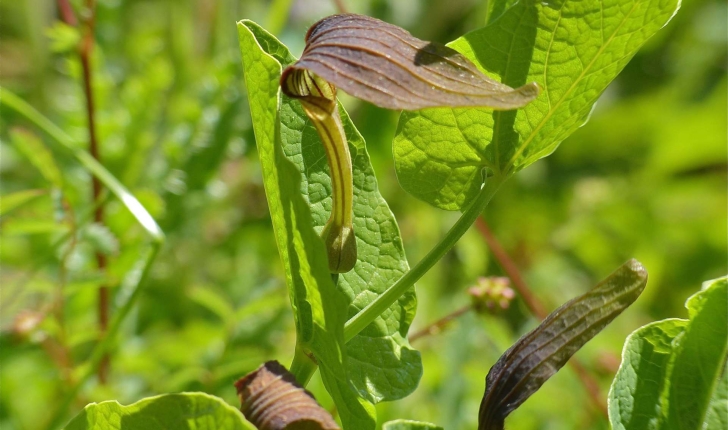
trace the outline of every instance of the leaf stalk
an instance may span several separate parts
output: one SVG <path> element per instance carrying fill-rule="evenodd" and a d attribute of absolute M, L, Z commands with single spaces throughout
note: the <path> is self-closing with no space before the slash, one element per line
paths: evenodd
<path fill-rule="evenodd" d="M 301 386 L 305 387 L 317 369 L 318 367 L 317 363 L 306 353 L 300 345 L 296 345 L 293 361 L 292 361 L 289 372 L 295 376 L 296 380 Z"/>
<path fill-rule="evenodd" d="M 349 341 L 371 323 L 388 308 L 426 273 L 447 253 L 472 225 L 487 206 L 493 196 L 508 177 L 502 176 L 491 176 L 484 184 L 471 205 L 462 215 L 450 229 L 445 236 L 424 258 L 384 292 L 353 317 L 345 324 L 344 333 L 345 341 Z"/>

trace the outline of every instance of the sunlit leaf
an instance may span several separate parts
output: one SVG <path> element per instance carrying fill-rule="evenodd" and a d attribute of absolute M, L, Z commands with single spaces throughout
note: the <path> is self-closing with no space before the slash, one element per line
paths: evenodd
<path fill-rule="evenodd" d="M 561 142 L 586 121 L 597 99 L 647 39 L 667 23 L 678 7 L 678 0 L 609 0 L 601 1 L 555 0 L 551 1 L 519 1 L 488 26 L 464 35 L 449 45 L 477 64 L 485 73 L 512 87 L 535 81 L 544 90 L 537 99 L 518 111 L 503 112 L 480 108 L 458 109 L 430 109 L 402 114 L 394 144 L 396 168 L 401 185 L 409 192 L 428 203 L 447 210 L 458 210 L 466 207 L 481 187 L 483 175 L 508 176 L 554 151 Z"/>
<path fill-rule="evenodd" d="M 725 397 L 725 377 L 721 378 L 726 362 L 726 351 L 728 347 L 728 277 L 706 283 L 703 290 L 689 298 L 686 305 L 689 313 L 689 320 L 672 319 L 653 323 L 636 330 L 627 340 L 624 347 L 622 364 L 613 382 L 609 395 L 609 410 L 610 420 L 615 430 L 629 430 L 648 429 L 652 430 L 673 429 L 693 430 L 714 427 L 725 421 L 725 415 L 720 417 L 720 411 L 727 407 L 724 399 L 721 404 L 720 396 Z"/>
<path fill-rule="evenodd" d="M 338 287 L 349 299 L 347 315 L 351 318 L 404 274 L 409 268 L 396 221 L 387 204 L 381 196 L 363 139 L 354 126 L 344 109 L 339 109 L 352 158 L 354 195 L 354 226 L 359 258 L 353 270 L 338 276 Z M 406 337 L 415 312 L 416 300 L 412 288 L 379 318 L 347 343 L 346 350 L 350 370 L 349 377 L 361 396 L 373 402 L 400 399 L 415 390 L 422 373 L 420 354 L 409 346 Z M 303 194 L 310 206 L 316 228 L 323 228 L 331 211 L 330 179 L 325 160 L 325 153 L 315 129 L 309 122 L 298 101 L 283 96 L 281 103 L 281 142 L 284 154 L 296 165 L 303 180 L 298 192 Z M 284 66 L 296 60 L 277 42 L 252 23 L 245 23 L 255 33 L 262 46 Z"/>
<path fill-rule="evenodd" d="M 286 48 L 273 37 L 252 22 L 242 21 L 238 25 L 245 79 L 270 212 L 279 252 L 283 261 L 296 323 L 298 346 L 310 351 L 318 361 L 324 383 L 336 404 L 345 427 L 353 429 L 373 429 L 375 424 L 373 407 L 358 396 L 348 379 L 345 364 L 343 327 L 346 317 L 346 305 L 344 297 L 335 287 L 330 278 L 324 245 L 314 229 L 309 206 L 301 194 L 300 174 L 294 164 L 287 159 L 281 148 L 279 113 L 280 99 L 278 81 L 282 67 L 274 55 L 289 55 Z"/>
<path fill-rule="evenodd" d="M 179 394 L 168 394 L 144 399 L 130 405 L 124 406 L 115 401 L 107 401 L 99 403 L 91 403 L 66 426 L 64 430 L 163 430 L 167 429 L 190 430 L 208 429 L 223 430 L 250 430 L 254 428 L 246 423 L 239 411 L 218 398 L 204 393 L 183 393 Z"/>

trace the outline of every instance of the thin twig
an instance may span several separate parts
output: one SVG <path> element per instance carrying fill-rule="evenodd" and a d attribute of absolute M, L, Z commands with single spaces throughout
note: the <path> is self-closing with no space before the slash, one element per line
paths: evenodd
<path fill-rule="evenodd" d="M 532 314 L 542 321 L 548 314 L 545 307 L 531 291 L 522 277 L 518 268 L 492 232 L 482 216 L 477 219 L 475 224 L 496 259 L 506 274 L 511 280 L 513 286 L 523 299 L 527 307 Z M 572 358 L 569 363 L 586 389 L 593 404 L 604 416 L 608 416 L 607 406 L 602 399 L 598 384 L 581 363 L 576 358 Z"/>
<path fill-rule="evenodd" d="M 86 22 L 86 32 L 82 44 L 80 54 L 83 72 L 84 90 L 87 102 L 87 113 L 90 143 L 89 151 L 93 158 L 101 162 L 100 154 L 95 122 L 95 107 L 93 89 L 93 80 L 91 59 L 94 43 L 95 15 L 95 0 L 87 0 L 86 5 L 88 16 Z M 109 286 L 101 283 L 98 290 L 98 321 L 101 337 L 105 336 L 108 330 L 109 322 L 110 297 Z M 104 385 L 108 378 L 110 367 L 110 357 L 107 353 L 102 359 L 98 372 L 99 382 Z M 102 185 L 98 177 L 92 176 L 92 196 L 94 202 L 100 201 L 102 190 Z M 101 251 L 97 251 L 95 256 L 99 270 L 103 273 L 107 265 L 106 257 Z M 94 221 L 101 226 L 104 222 L 104 205 L 98 205 L 94 214 Z"/>
<path fill-rule="evenodd" d="M 344 5 L 344 0 L 334 0 L 337 10 L 337 12 L 341 14 L 348 13 L 348 11 L 345 4 Z"/>
<path fill-rule="evenodd" d="M 410 335 L 408 339 L 410 343 L 423 337 L 438 333 L 443 330 L 448 323 L 471 310 L 473 305 L 466 305 L 439 319 L 428 325 L 422 329 Z"/>
<path fill-rule="evenodd" d="M 59 12 L 63 21 L 67 24 L 74 27 L 77 26 L 77 22 L 72 6 L 68 0 L 58 0 L 57 5 L 58 3 Z"/>

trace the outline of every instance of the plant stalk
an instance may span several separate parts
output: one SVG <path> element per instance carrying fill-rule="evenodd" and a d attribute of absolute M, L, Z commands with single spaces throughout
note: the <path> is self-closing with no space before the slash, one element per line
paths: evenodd
<path fill-rule="evenodd" d="M 454 245 L 472 225 L 481 213 L 487 206 L 493 196 L 502 184 L 506 178 L 494 176 L 488 179 L 477 195 L 471 206 L 467 209 L 450 229 L 443 239 L 416 265 L 373 301 L 345 324 L 344 331 L 344 336 L 346 343 L 365 328 L 402 296 L 406 291 L 410 287 L 434 266 Z M 304 387 L 318 366 L 305 353 L 298 345 L 290 370 Z"/>
<path fill-rule="evenodd" d="M 289 371 L 295 376 L 296 380 L 301 386 L 305 387 L 319 366 L 317 364 L 299 345 L 296 345 L 294 357 Z"/>
<path fill-rule="evenodd" d="M 84 28 L 84 34 L 80 44 L 78 53 L 82 69 L 82 80 L 84 93 L 86 101 L 86 112 L 89 141 L 89 151 L 92 157 L 101 162 L 98 137 L 96 130 L 95 111 L 95 105 L 93 89 L 92 55 L 94 43 L 95 17 L 95 0 L 86 0 L 85 5 L 87 18 L 83 20 Z M 102 283 L 98 288 L 97 316 L 100 336 L 104 336 L 108 329 L 109 321 L 110 297 L 109 286 Z M 100 225 L 104 224 L 104 206 L 101 202 L 102 185 L 98 177 L 92 175 L 91 180 L 92 184 L 91 197 L 95 205 L 94 214 L 94 222 Z M 66 24 L 76 27 L 78 23 L 69 0 L 58 0 L 58 6 L 61 17 Z M 104 384 L 107 382 L 110 366 L 110 358 L 106 355 L 101 362 L 98 375 L 100 383 Z M 99 270 L 103 273 L 107 266 L 107 258 L 101 251 L 95 251 L 95 259 Z"/>
<path fill-rule="evenodd" d="M 467 231 L 486 207 L 495 193 L 506 179 L 501 176 L 491 176 L 486 182 L 471 205 L 451 228 L 445 236 L 424 258 L 384 292 L 347 322 L 344 329 L 344 337 L 347 342 L 359 333 L 371 323 L 397 300 L 444 256 Z"/>
<path fill-rule="evenodd" d="M 342 14 L 348 13 L 348 9 L 345 4 L 344 0 L 334 0 L 334 3 L 336 7 L 337 11 L 337 13 Z"/>
<path fill-rule="evenodd" d="M 86 0 L 85 5 L 88 17 L 85 21 L 85 33 L 81 43 L 79 54 L 82 67 L 83 84 L 86 101 L 86 110 L 89 139 L 89 152 L 94 159 L 101 162 L 100 152 L 95 117 L 95 105 L 93 89 L 93 76 L 91 59 L 94 43 L 95 17 L 95 0 Z M 102 283 L 98 288 L 98 306 L 97 311 L 100 337 L 104 337 L 109 328 L 110 294 L 108 284 Z M 110 368 L 110 359 L 109 355 L 103 355 L 98 371 L 99 382 L 104 385 L 108 379 Z M 101 202 L 102 185 L 98 177 L 92 175 L 92 202 Z M 107 265 L 106 256 L 100 251 L 95 251 L 95 258 L 100 272 L 105 272 Z M 94 214 L 94 222 L 100 225 L 104 224 L 104 204 L 97 204 Z"/>
<path fill-rule="evenodd" d="M 483 217 L 479 217 L 475 225 L 495 258 L 504 271 L 511 280 L 515 289 L 517 290 L 530 312 L 541 320 L 545 319 L 548 314 L 545 307 L 531 291 L 527 285 L 517 266 L 494 235 L 485 221 Z"/>
<path fill-rule="evenodd" d="M 82 387 L 94 373 L 98 372 L 103 360 L 107 355 L 120 329 L 122 324 L 136 302 L 142 290 L 141 286 L 148 277 L 152 264 L 161 246 L 161 242 L 152 241 L 151 246 L 147 254 L 140 259 L 140 270 L 133 269 L 127 278 L 126 297 L 121 297 L 118 309 L 110 322 L 107 332 L 95 346 L 80 375 L 65 395 L 49 424 L 47 429 L 52 430 L 59 428 L 66 417 L 66 412 Z"/>

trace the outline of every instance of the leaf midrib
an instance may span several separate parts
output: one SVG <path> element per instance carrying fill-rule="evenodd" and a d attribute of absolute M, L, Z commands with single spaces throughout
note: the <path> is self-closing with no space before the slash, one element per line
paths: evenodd
<path fill-rule="evenodd" d="M 591 69 L 597 60 L 611 43 L 624 25 L 637 8 L 637 6 L 642 4 L 642 1 L 637 1 L 626 15 L 606 42 L 600 48 L 588 65 L 584 68 L 579 76 L 574 81 L 571 86 L 557 102 L 555 106 L 544 116 L 540 123 L 536 126 L 528 137 L 516 151 L 507 164 L 506 171 L 512 174 L 516 161 L 523 153 L 530 143 L 547 122 L 564 102 L 566 99 Z M 553 35 L 561 21 L 563 10 L 563 5 L 559 12 L 559 17 L 557 25 L 552 33 Z M 603 35 L 603 24 L 602 24 L 601 31 Z M 548 95 L 548 87 L 546 91 Z M 544 70 L 544 75 L 547 73 Z M 546 81 L 543 85 L 546 86 Z M 498 147 L 496 142 L 496 148 Z"/>
<path fill-rule="evenodd" d="M 495 156 L 495 164 L 498 174 L 502 174 L 499 163 L 500 157 L 500 146 L 498 141 L 499 131 L 502 114 L 500 111 L 494 111 L 494 122 L 493 133 Z M 514 41 L 518 33 L 517 29 L 520 29 L 523 23 L 524 13 L 519 18 L 518 24 L 513 33 L 513 37 L 510 39 L 510 43 L 506 65 L 503 76 L 507 78 L 512 62 L 511 60 L 513 51 Z M 496 115 L 499 119 L 495 120 Z"/>

